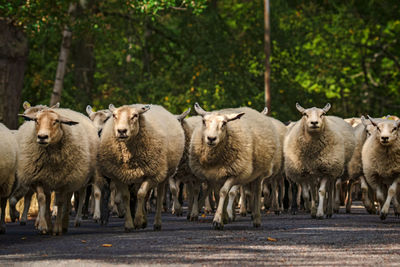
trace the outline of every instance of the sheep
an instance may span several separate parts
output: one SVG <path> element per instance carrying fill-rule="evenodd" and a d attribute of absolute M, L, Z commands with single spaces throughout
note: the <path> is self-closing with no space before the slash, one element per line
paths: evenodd
<path fill-rule="evenodd" d="M 202 123 L 196 127 L 192 135 L 189 153 L 189 165 L 193 173 L 198 177 L 206 180 L 220 188 L 218 206 L 213 221 L 213 228 L 222 230 L 226 219 L 226 198 L 232 186 L 249 184 L 253 195 L 253 226 L 258 228 L 261 224 L 260 203 L 262 178 L 272 176 L 276 158 L 279 154 L 279 137 L 274 128 L 272 123 L 267 117 L 248 107 L 227 109 L 210 112 L 204 111 L 197 102 L 194 106 L 197 113 L 202 116 Z"/>
<path fill-rule="evenodd" d="M 371 123 L 374 127 L 374 130 L 365 142 L 362 151 L 362 162 L 364 175 L 369 185 L 375 190 L 377 198 L 381 205 L 380 218 L 385 220 L 389 211 L 390 204 L 393 198 L 396 210 L 395 211 L 395 215 L 400 215 L 399 206 L 397 202 L 397 188 L 400 181 L 400 137 L 398 137 L 399 133 L 400 120 L 379 120 L 368 117 Z M 387 192 L 385 192 L 385 188 L 387 185 Z"/>
<path fill-rule="evenodd" d="M 84 194 L 86 186 L 95 173 L 97 150 L 99 142 L 96 129 L 91 121 L 84 115 L 68 109 L 44 109 L 33 114 L 20 114 L 27 121 L 18 129 L 17 138 L 20 148 L 20 158 L 17 171 L 18 176 L 21 180 L 35 188 L 39 204 L 39 220 L 37 228 L 42 235 L 52 231 L 54 235 L 60 235 L 68 230 L 68 223 L 71 197 L 73 192 L 79 191 L 80 195 Z M 58 211 L 53 230 L 49 213 L 50 199 L 50 191 L 55 191 Z M 75 222 L 76 227 L 80 224 L 83 199 L 81 198 Z"/>
<path fill-rule="evenodd" d="M 347 164 L 351 158 L 355 147 L 355 137 L 351 126 L 342 119 L 334 116 L 325 116 L 331 106 L 329 103 L 322 109 L 313 107 L 314 108 L 305 109 L 296 102 L 296 108 L 303 116 L 289 131 L 285 138 L 284 145 L 284 165 L 286 176 L 292 181 L 302 185 L 303 196 L 308 203 L 308 189 L 311 189 L 311 216 L 314 218 L 323 219 L 325 212 L 325 193 L 328 192 L 327 218 L 332 217 L 333 191 L 333 186 L 336 180 L 344 174 Z M 319 187 L 318 193 L 319 197 L 318 209 L 317 211 L 315 203 L 317 196 L 316 186 Z"/>
<path fill-rule="evenodd" d="M 86 111 L 89 117 L 93 122 L 98 131 L 98 133 L 99 137 L 100 137 L 105 123 L 112 117 L 112 113 L 108 110 L 107 109 L 103 110 L 99 110 L 95 112 L 93 110 L 91 106 L 89 104 L 86 108 Z"/>
<path fill-rule="evenodd" d="M 108 177 L 116 183 L 117 189 L 121 192 L 125 210 L 125 231 L 129 232 L 135 229 L 147 227 L 147 217 L 145 213 L 145 198 L 149 190 L 157 186 L 157 204 L 153 230 L 161 230 L 161 213 L 166 179 L 174 175 L 183 153 L 184 147 L 184 132 L 179 122 L 172 114 L 162 107 L 157 105 L 143 105 L 139 104 L 127 105 L 116 108 L 110 103 L 109 110 L 113 113 L 113 118 L 107 121 L 102 131 L 99 153 L 99 167 L 103 176 Z M 128 188 L 131 184 L 140 187 L 137 191 L 137 206 L 134 220 L 132 221 L 130 202 L 130 193 Z"/>
<path fill-rule="evenodd" d="M 0 164 L 0 205 L 1 209 L 0 228 L 0 234 L 4 234 L 6 230 L 5 223 L 5 219 L 6 207 L 7 199 L 15 188 L 17 183 L 16 174 L 17 164 L 19 156 L 18 147 L 15 136 L 4 124 L 0 123 L 0 137 L 2 141 L 0 143 L 0 158 L 1 156 Z"/>
<path fill-rule="evenodd" d="M 31 203 L 32 196 L 34 192 L 29 186 L 24 184 L 20 182 L 17 189 L 13 193 L 9 198 L 10 212 L 11 221 L 15 222 L 19 217 L 19 213 L 16 209 L 16 205 L 19 200 L 24 196 L 24 207 L 23 212 L 20 219 L 20 225 L 26 225 L 27 220 L 27 216 Z M 22 114 L 27 115 L 34 114 L 39 111 L 50 108 L 48 106 L 44 105 L 39 105 L 33 106 L 28 102 L 26 101 L 23 103 L 24 113 Z M 51 107 L 53 109 L 59 108 L 60 104 L 61 103 L 57 103 Z M 18 130 L 12 130 L 13 134 L 18 134 Z"/>

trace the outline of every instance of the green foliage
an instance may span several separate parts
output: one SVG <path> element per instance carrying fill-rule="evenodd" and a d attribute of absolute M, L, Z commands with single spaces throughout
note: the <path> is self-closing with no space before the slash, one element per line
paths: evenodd
<path fill-rule="evenodd" d="M 48 103 L 51 95 L 64 25 L 68 25 L 74 34 L 62 99 L 62 106 L 82 111 L 88 103 L 98 109 L 105 108 L 111 103 L 118 105 L 138 102 L 162 104 L 172 112 L 177 113 L 198 102 L 207 110 L 246 105 L 262 111 L 264 104 L 264 82 L 263 1 L 215 0 L 180 1 L 170 0 L 134 0 L 80 1 L 78 12 L 70 16 L 67 11 L 70 4 L 78 1 L 31 1 L 12 1 L 0 5 L 0 11 L 25 30 L 30 40 L 30 55 L 24 83 L 23 98 L 33 103 Z M 356 116 L 368 113 L 374 116 L 397 113 L 400 103 L 400 41 L 400 10 L 398 1 L 310 1 L 278 0 L 271 2 L 271 36 L 272 44 L 271 65 L 272 115 L 282 120 L 295 120 L 300 118 L 294 104 L 298 102 L 305 106 L 322 106 L 329 102 L 333 104 L 332 113 L 345 117 Z M 84 60 L 85 55 L 90 52 L 91 60 Z M 80 76 L 85 69 L 91 70 Z"/>

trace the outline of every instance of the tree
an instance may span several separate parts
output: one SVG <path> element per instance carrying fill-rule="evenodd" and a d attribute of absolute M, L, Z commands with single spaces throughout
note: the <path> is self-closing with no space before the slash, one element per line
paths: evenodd
<path fill-rule="evenodd" d="M 20 104 L 23 84 L 23 79 L 27 61 L 28 49 L 27 39 L 21 28 L 15 26 L 10 20 L 0 19 L 0 48 L 0 119 L 5 125 L 11 129 L 17 129 L 18 125 L 18 121 L 17 116 Z"/>

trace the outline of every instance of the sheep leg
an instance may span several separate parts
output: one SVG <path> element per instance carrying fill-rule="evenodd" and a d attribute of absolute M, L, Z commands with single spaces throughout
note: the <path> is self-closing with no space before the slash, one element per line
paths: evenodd
<path fill-rule="evenodd" d="M 341 178 L 340 178 L 336 180 L 334 193 L 335 195 L 334 211 L 335 213 L 339 213 L 341 201 L 340 200 L 341 191 L 342 187 L 342 182 Z"/>
<path fill-rule="evenodd" d="M 145 213 L 145 205 L 146 197 L 148 192 L 152 187 L 149 180 L 145 180 L 141 185 L 138 191 L 137 196 L 137 208 L 133 224 L 135 229 L 145 228 L 147 225 L 147 217 Z M 126 213 L 128 213 L 128 209 L 127 208 Z M 157 202 L 157 208 L 159 204 Z M 129 216 L 130 214 L 130 209 L 129 211 Z M 125 215 L 128 216 L 128 214 Z M 157 194 L 158 196 L 158 191 Z"/>
<path fill-rule="evenodd" d="M 126 214 L 126 210 L 124 205 L 125 205 L 124 201 L 122 197 L 122 192 L 117 187 L 116 189 L 115 198 L 114 200 L 117 207 L 118 215 L 119 218 L 124 218 L 125 214 Z"/>
<path fill-rule="evenodd" d="M 132 218 L 130 206 L 130 194 L 128 186 L 122 183 L 118 182 L 115 183 L 117 192 L 116 195 L 115 201 L 121 201 L 125 209 L 125 215 L 124 213 L 125 221 L 125 232 L 129 232 L 133 231 L 134 228 Z M 120 195 L 120 200 L 117 199 L 118 195 Z"/>
<path fill-rule="evenodd" d="M 269 187 L 269 183 L 268 182 L 264 182 L 263 185 L 264 202 L 264 204 L 265 210 L 269 210 L 271 207 L 271 191 Z"/>
<path fill-rule="evenodd" d="M 240 197 L 239 201 L 240 209 L 240 215 L 244 217 L 247 215 L 246 206 L 246 198 L 244 190 L 244 187 L 242 186 L 240 186 Z"/>
<path fill-rule="evenodd" d="M 5 219 L 5 212 L 7 200 L 7 198 L 0 198 L 1 211 L 0 224 L 0 234 L 5 234 L 6 230 Z"/>
<path fill-rule="evenodd" d="M 327 218 L 331 218 L 333 213 L 334 200 L 335 196 L 335 192 L 334 188 L 336 185 L 335 181 L 334 180 L 332 181 L 328 181 L 327 184 L 327 194 L 328 192 L 327 201 L 327 207 L 326 216 Z"/>
<path fill-rule="evenodd" d="M 400 197 L 396 194 L 393 198 L 393 207 L 395 216 L 399 218 L 400 216 L 400 203 L 398 197 Z"/>
<path fill-rule="evenodd" d="M 58 208 L 57 216 L 55 222 L 53 230 L 53 235 L 62 235 L 62 228 L 64 213 L 67 212 L 65 202 L 70 202 L 70 199 L 67 199 L 66 194 L 63 192 L 56 192 L 56 197 L 57 201 L 56 204 Z"/>
<path fill-rule="evenodd" d="M 178 216 L 182 216 L 183 213 L 181 203 L 180 205 L 179 198 L 179 185 L 180 181 L 176 180 L 174 177 L 170 177 L 168 180 L 173 201 L 172 214 L 176 214 Z"/>
<path fill-rule="evenodd" d="M 42 186 L 37 186 L 36 188 L 38 203 L 39 207 L 38 220 L 37 228 L 40 234 L 47 234 L 49 231 L 48 226 L 46 220 L 46 196 L 45 194 Z"/>
<path fill-rule="evenodd" d="M 326 192 L 326 188 L 328 181 L 328 179 L 327 178 L 323 178 L 320 183 L 320 186 L 318 191 L 319 199 L 318 207 L 316 217 L 318 219 L 323 219 L 324 215 L 325 196 Z"/>
<path fill-rule="evenodd" d="M 352 180 L 350 180 L 347 186 L 345 204 L 346 202 L 346 213 L 351 213 L 352 197 L 352 193 L 354 185 L 354 181 Z"/>
<path fill-rule="evenodd" d="M 77 211 L 75 218 L 74 226 L 77 227 L 78 227 L 81 225 L 82 219 L 83 208 L 86 200 L 85 195 L 86 197 L 86 191 L 87 187 L 85 186 L 79 190 L 79 201 Z"/>
<path fill-rule="evenodd" d="M 276 215 L 279 215 L 280 213 L 278 206 L 279 206 L 279 189 L 276 177 L 274 177 L 271 182 L 272 186 L 272 209 Z"/>
<path fill-rule="evenodd" d="M 54 197 L 54 201 L 52 209 L 52 217 L 54 218 L 56 217 L 58 212 L 58 208 L 56 204 L 57 201 L 55 195 Z M 52 194 L 56 195 L 55 194 L 54 191 Z"/>
<path fill-rule="evenodd" d="M 161 222 L 162 224 L 161 218 L 161 214 L 163 206 L 163 199 L 165 194 L 166 182 L 166 181 L 162 182 L 157 185 L 157 198 L 156 211 L 154 221 L 153 229 L 156 231 L 162 230 L 161 229 Z"/>
<path fill-rule="evenodd" d="M 260 178 L 259 178 L 252 182 L 253 188 L 253 201 L 252 209 L 253 227 L 257 228 L 261 226 L 261 202 L 262 186 L 261 188 L 262 183 L 262 179 Z"/>
<path fill-rule="evenodd" d="M 296 215 L 296 214 L 298 210 L 297 196 L 298 194 L 298 186 L 296 186 L 296 184 L 289 182 L 290 185 L 289 190 L 290 188 L 289 192 L 288 190 L 289 196 L 292 196 L 291 207 L 291 211 L 292 215 Z"/>
<path fill-rule="evenodd" d="M 314 184 L 309 187 L 305 186 L 302 187 L 303 191 L 303 195 L 305 206 L 307 202 L 307 207 L 308 209 L 309 201 L 309 195 L 308 191 L 310 188 L 311 192 L 311 216 L 312 218 L 316 218 L 317 214 L 316 201 L 318 194 L 316 186 Z M 304 195 L 308 196 L 306 197 L 308 198 L 304 198 Z"/>
<path fill-rule="evenodd" d="M 376 209 L 374 204 L 371 200 L 370 195 L 374 194 L 373 193 L 373 191 L 369 189 L 369 187 L 366 181 L 364 176 L 360 176 L 361 187 L 362 193 L 362 201 L 368 213 L 372 214 L 376 214 Z"/>
<path fill-rule="evenodd" d="M 225 182 L 224 184 L 219 191 L 219 198 L 217 210 L 214 216 L 213 223 L 213 228 L 216 230 L 223 230 L 224 223 L 223 222 L 223 216 L 225 201 L 226 197 L 228 193 L 231 188 L 236 182 L 235 178 L 228 178 Z"/>
<path fill-rule="evenodd" d="M 198 221 L 199 211 L 199 196 L 201 183 L 195 182 L 192 187 L 192 197 L 191 197 L 193 200 L 192 206 L 191 208 L 190 221 Z"/>
<path fill-rule="evenodd" d="M 234 205 L 235 199 L 238 193 L 239 187 L 238 185 L 235 185 L 230 189 L 229 194 L 227 207 L 228 219 L 231 223 L 232 222 L 235 220 L 235 213 L 234 209 L 235 209 Z"/>
<path fill-rule="evenodd" d="M 303 185 L 302 188 L 303 190 L 301 191 L 302 193 L 303 198 L 304 202 L 304 207 L 307 212 L 312 211 L 313 203 L 312 205 L 313 193 L 312 186 L 311 189 L 307 186 L 309 185 Z M 311 209 L 310 206 L 310 190 L 311 192 Z M 314 209 L 315 207 L 315 197 L 314 199 Z M 314 218 L 315 216 L 316 211 L 315 209 Z"/>
<path fill-rule="evenodd" d="M 69 224 L 69 217 L 71 209 L 71 203 L 72 193 L 66 193 L 65 196 L 64 204 L 63 209 L 62 226 L 62 233 L 67 233 Z"/>
<path fill-rule="evenodd" d="M 392 184 L 389 188 L 388 191 L 386 200 L 381 210 L 381 214 L 380 216 L 381 220 L 385 220 L 389 211 L 391 201 L 394 195 L 395 196 L 397 192 L 397 188 L 399 181 L 400 183 L 400 178 L 397 178 Z"/>
<path fill-rule="evenodd" d="M 94 200 L 95 205 L 94 209 L 93 218 L 96 222 L 100 219 L 101 215 L 101 191 L 99 187 L 97 185 L 93 184 L 92 185 L 92 186 L 94 198 L 95 202 Z"/>
<path fill-rule="evenodd" d="M 29 210 L 31 204 L 31 200 L 34 193 L 33 190 L 29 189 L 27 193 L 25 194 L 24 199 L 24 207 L 22 215 L 20 221 L 20 225 L 26 225 L 27 221 L 27 218 Z"/>
<path fill-rule="evenodd" d="M 9 199 L 9 213 L 11 220 L 11 222 L 15 222 L 19 219 L 20 215 L 16 208 L 16 205 L 19 200 L 14 196 L 11 196 Z"/>
<path fill-rule="evenodd" d="M 282 178 L 281 176 L 279 180 L 280 186 L 280 190 L 279 199 L 280 207 L 279 207 L 281 212 L 285 211 L 284 210 L 284 205 L 285 189 L 285 184 L 283 176 Z"/>
<path fill-rule="evenodd" d="M 297 193 L 296 200 L 298 209 L 300 209 L 301 203 L 302 187 L 300 184 L 297 184 L 293 183 L 294 188 L 295 187 L 297 186 Z"/>

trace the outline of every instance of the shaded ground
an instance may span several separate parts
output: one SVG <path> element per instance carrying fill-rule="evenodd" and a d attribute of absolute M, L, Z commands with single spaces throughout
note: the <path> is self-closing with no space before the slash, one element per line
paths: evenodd
<path fill-rule="evenodd" d="M 20 226 L 16 223 L 8 223 L 7 234 L 0 236 L 0 266 L 15 265 L 46 266 L 77 264 L 75 265 L 106 265 L 117 264 L 156 265 L 186 265 L 190 264 L 203 265 L 219 264 L 224 265 L 325 265 L 329 264 L 340 265 L 400 265 L 400 220 L 391 215 L 382 223 L 377 215 L 369 215 L 360 207 L 356 207 L 353 214 L 338 214 L 329 220 L 313 220 L 306 213 L 294 216 L 287 214 L 280 215 L 268 214 L 263 216 L 261 229 L 253 229 L 249 217 L 237 217 L 237 221 L 225 226 L 225 231 L 216 231 L 211 229 L 212 216 L 208 216 L 199 222 L 187 222 L 185 217 L 176 217 L 167 213 L 163 214 L 163 230 L 155 233 L 152 229 L 153 215 L 149 216 L 149 228 L 131 233 L 123 233 L 123 219 L 113 218 L 108 226 L 102 227 L 89 220 L 85 221 L 80 228 L 70 227 L 69 233 L 60 237 L 40 236 L 34 231 L 33 220 L 26 226 Z M 111 244 L 111 247 L 103 247 L 102 244 Z M 268 241 L 269 236 L 277 241 Z"/>

